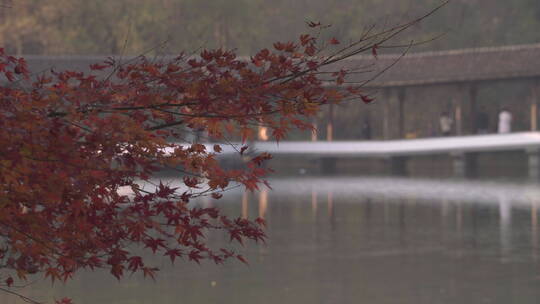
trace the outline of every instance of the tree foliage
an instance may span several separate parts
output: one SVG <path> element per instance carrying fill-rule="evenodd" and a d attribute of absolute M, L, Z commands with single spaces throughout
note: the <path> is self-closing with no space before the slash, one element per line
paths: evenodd
<path fill-rule="evenodd" d="M 29 0 L 21 1 L 5 0 L 0 2 L 5 5 L 0 9 L 0 45 L 4 45 L 9 53 L 20 54 L 138 54 L 159 44 L 166 42 L 163 49 L 157 49 L 156 53 L 176 53 L 180 50 L 196 50 L 200 48 L 216 48 L 237 49 L 240 55 L 251 54 L 266 46 L 269 41 L 292 40 L 303 31 L 304 20 L 317 20 L 333 25 L 328 32 L 344 41 L 355 40 L 367 26 L 376 23 L 382 28 L 400 21 L 409 20 L 424 11 L 426 7 L 437 5 L 442 0 L 277 0 L 273 1 L 251 0 L 117 0 L 113 1 L 99 0 L 90 1 L 76 0 Z M 540 2 L 533 0 L 492 0 L 488 2 L 476 0 L 454 0 L 436 17 L 419 23 L 400 36 L 403 42 L 413 37 L 417 40 L 427 39 L 445 32 L 445 38 L 423 46 L 419 49 L 434 50 L 540 42 L 540 35 L 537 30 L 540 25 Z"/>
<path fill-rule="evenodd" d="M 366 52 L 374 54 L 399 33 L 420 21 L 424 17 L 379 32 L 368 29 L 355 42 L 342 44 L 336 38 L 325 38 L 321 23 L 308 22 L 314 34 L 302 34 L 297 41 L 276 42 L 271 49 L 263 49 L 248 59 L 238 58 L 234 52 L 222 49 L 203 50 L 197 55 L 186 54 L 155 59 L 139 56 L 122 61 L 111 57 L 105 61 L 91 65 L 91 73 L 76 71 L 56 71 L 40 74 L 31 74 L 24 59 L 11 56 L 0 50 L 0 72 L 8 83 L 0 87 L 0 253 L 0 274 L 5 285 L 9 286 L 38 272 L 54 281 L 66 281 L 81 269 L 105 268 L 118 279 L 125 274 L 139 272 L 152 278 L 157 268 L 147 264 L 138 252 L 144 250 L 169 257 L 172 262 L 178 259 L 196 262 L 209 260 L 219 264 L 230 258 L 246 261 L 234 248 L 213 248 L 204 241 L 210 231 L 222 232 L 233 242 L 265 242 L 264 219 L 227 218 L 216 208 L 200 208 L 191 204 L 195 198 L 207 195 L 219 200 L 223 191 L 238 184 L 249 190 L 257 189 L 268 172 L 263 163 L 271 157 L 265 152 L 250 156 L 243 169 L 224 169 L 216 158 L 224 149 L 219 143 L 210 147 L 199 142 L 183 144 L 183 129 L 206 131 L 215 141 L 225 142 L 230 136 L 239 136 L 246 143 L 259 125 L 267 126 L 274 140 L 281 140 L 292 128 L 311 129 L 310 120 L 324 105 L 348 101 L 371 102 L 370 98 L 360 85 L 346 85 L 346 77 L 356 70 L 332 69 L 334 65 L 354 55 Z M 163 167 L 176 169 L 184 184 L 174 187 L 160 182 L 150 189 L 141 187 L 142 182 L 152 183 L 151 176 Z M 247 146 L 237 147 L 237 155 L 245 156 Z"/>

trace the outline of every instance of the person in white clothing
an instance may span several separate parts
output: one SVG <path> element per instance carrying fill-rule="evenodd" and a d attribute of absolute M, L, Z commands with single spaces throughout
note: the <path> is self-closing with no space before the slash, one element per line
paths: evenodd
<path fill-rule="evenodd" d="M 498 133 L 502 134 L 511 132 L 512 116 L 511 112 L 506 108 L 501 108 L 503 109 L 499 112 L 498 123 Z"/>
<path fill-rule="evenodd" d="M 452 118 L 449 116 L 448 112 L 442 112 L 439 118 L 439 124 L 441 133 L 443 136 L 447 136 L 451 135 L 452 128 L 453 122 Z"/>

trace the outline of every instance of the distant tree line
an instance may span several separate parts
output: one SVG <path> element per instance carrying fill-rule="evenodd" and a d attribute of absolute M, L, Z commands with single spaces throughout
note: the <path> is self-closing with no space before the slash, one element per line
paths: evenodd
<path fill-rule="evenodd" d="M 441 0 L 278 0 L 271 1 L 257 0 L 105 0 L 28 0 L 22 1 L 6 0 L 0 3 L 0 43 L 9 53 L 22 54 L 139 54 L 149 50 L 151 54 L 176 53 L 180 50 L 195 51 L 201 48 L 225 47 L 237 49 L 240 54 L 250 54 L 274 41 L 294 38 L 304 31 L 307 19 L 333 25 L 327 30 L 327 35 L 339 37 L 343 41 L 357 38 L 367 26 L 374 24 L 380 28 L 408 19 L 439 4 Z M 536 0 L 454 0 L 443 10 L 404 34 L 401 38 L 405 42 L 411 37 L 428 40 L 446 32 L 443 37 L 421 46 L 416 50 L 434 50 L 540 42 L 540 2 Z"/>

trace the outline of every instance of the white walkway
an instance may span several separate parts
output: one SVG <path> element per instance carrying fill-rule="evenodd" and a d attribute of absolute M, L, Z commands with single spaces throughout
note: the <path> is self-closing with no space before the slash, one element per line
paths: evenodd
<path fill-rule="evenodd" d="M 303 155 L 343 157 L 371 157 L 404 156 L 469 152 L 507 151 L 514 150 L 526 150 L 534 148 L 540 148 L 540 132 L 523 132 L 519 133 L 480 135 L 468 136 L 428 138 L 379 141 L 337 141 L 329 142 L 325 141 L 307 142 L 284 141 L 279 143 L 271 142 L 254 142 L 251 147 L 261 152 L 268 152 L 275 155 L 292 155 L 299 154 Z"/>

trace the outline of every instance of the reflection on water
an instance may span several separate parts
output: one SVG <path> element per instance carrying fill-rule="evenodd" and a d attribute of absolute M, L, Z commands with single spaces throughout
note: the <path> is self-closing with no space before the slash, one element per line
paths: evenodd
<path fill-rule="evenodd" d="M 233 190 L 220 201 L 202 200 L 198 204 L 220 206 L 227 214 L 249 218 L 262 217 L 268 220 L 269 245 L 250 245 L 243 249 L 250 260 L 250 267 L 232 261 L 223 266 L 180 264 L 172 269 L 166 260 L 154 259 L 163 268 L 156 283 L 135 276 L 118 282 L 105 273 L 84 273 L 66 286 L 50 287 L 49 283 L 38 283 L 24 290 L 24 294 L 44 301 L 65 295 L 74 298 L 77 303 L 114 303 L 120 304 L 165 303 L 388 303 L 537 303 L 540 297 L 539 240 L 538 207 L 540 203 L 540 188 L 536 185 L 489 182 L 449 181 L 380 178 L 336 178 L 329 179 L 318 178 L 271 180 L 273 190 L 263 190 L 257 193 L 245 193 Z M 218 235 L 209 235 L 209 241 L 216 246 L 227 246 L 228 240 Z M 0 295 L 0 303 L 22 303 L 14 298 Z"/>
<path fill-rule="evenodd" d="M 500 236 L 501 250 L 504 256 L 508 255 L 511 248 L 511 223 L 512 211 L 510 202 L 508 197 L 503 195 L 499 197 L 498 205 L 499 203 L 500 231 Z"/>
<path fill-rule="evenodd" d="M 318 205 L 317 194 L 318 196 L 317 191 L 313 186 L 311 194 L 311 202 L 312 216 L 316 218 Z"/>
<path fill-rule="evenodd" d="M 539 237 L 538 230 L 538 200 L 532 200 L 531 203 L 531 251 L 533 252 L 534 261 L 536 262 L 538 256 L 534 254 L 534 252 L 538 251 L 538 246 L 539 242 L 538 237 Z"/>
<path fill-rule="evenodd" d="M 259 193 L 259 218 L 263 218 L 264 219 L 265 217 L 268 205 L 268 190 L 267 188 L 263 188 Z"/>

